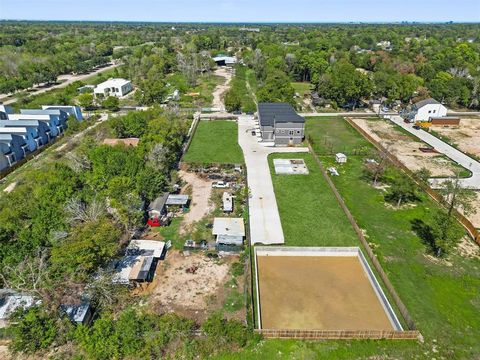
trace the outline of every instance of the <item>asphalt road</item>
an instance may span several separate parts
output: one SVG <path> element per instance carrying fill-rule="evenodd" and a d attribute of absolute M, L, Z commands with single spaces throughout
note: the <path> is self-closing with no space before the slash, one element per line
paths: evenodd
<path fill-rule="evenodd" d="M 480 190 L 480 163 L 474 159 L 465 154 L 448 144 L 427 132 L 423 130 L 418 130 L 413 128 L 413 124 L 405 123 L 399 115 L 389 117 L 390 120 L 412 134 L 433 147 L 439 152 L 445 155 L 460 165 L 472 172 L 472 176 L 469 178 L 460 179 L 459 181 L 462 187 L 476 190 Z M 430 184 L 432 188 L 438 188 L 442 187 L 442 183 L 449 179 L 430 179 Z"/>
<path fill-rule="evenodd" d="M 251 242 L 253 244 L 261 243 L 266 245 L 275 244 L 284 244 L 285 241 L 279 213 L 274 192 L 268 161 L 268 155 L 272 153 L 289 153 L 308 152 L 308 148 L 304 147 L 268 147 L 261 144 L 257 141 L 257 137 L 251 135 L 251 130 L 256 127 L 252 116 L 243 115 L 238 117 L 238 141 L 243 151 L 247 170 L 247 178 L 250 192 L 249 205 L 250 230 Z"/>

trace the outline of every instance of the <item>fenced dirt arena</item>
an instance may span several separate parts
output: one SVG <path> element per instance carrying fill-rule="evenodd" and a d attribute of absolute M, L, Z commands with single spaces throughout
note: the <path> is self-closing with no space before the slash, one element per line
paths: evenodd
<path fill-rule="evenodd" d="M 335 248 L 337 252 L 323 252 L 317 248 L 305 248 L 305 254 L 298 248 L 290 252 L 285 248 L 256 248 L 256 254 L 258 297 L 260 324 L 262 329 L 342 330 L 401 330 L 401 326 L 383 293 L 357 248 L 349 248 L 345 253 Z"/>

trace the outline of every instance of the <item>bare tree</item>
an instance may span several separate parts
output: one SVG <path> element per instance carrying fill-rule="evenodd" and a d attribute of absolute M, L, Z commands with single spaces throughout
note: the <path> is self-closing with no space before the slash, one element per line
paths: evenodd
<path fill-rule="evenodd" d="M 91 164 L 87 157 L 84 155 L 80 154 L 76 152 L 70 152 L 66 154 L 66 155 L 70 168 L 76 172 L 77 173 L 83 172 L 83 171 L 91 169 Z"/>
<path fill-rule="evenodd" d="M 164 170 L 167 163 L 169 152 L 169 150 L 161 144 L 156 144 L 149 153 L 148 156 L 148 160 L 153 166 L 156 170 L 162 171 Z"/>
<path fill-rule="evenodd" d="M 378 160 L 373 159 L 365 163 L 365 174 L 371 179 L 374 186 L 376 186 L 378 182 L 378 181 L 383 175 L 386 169 L 387 152 L 381 152 L 380 151 Z"/>
<path fill-rule="evenodd" d="M 105 212 L 105 207 L 104 203 L 94 198 L 90 204 L 87 204 L 79 199 L 73 198 L 66 202 L 64 209 L 68 216 L 68 221 L 72 223 L 77 222 L 97 221 Z"/>
<path fill-rule="evenodd" d="M 0 277 L 5 287 L 24 293 L 30 293 L 42 297 L 46 294 L 42 290 L 42 289 L 48 279 L 47 272 L 47 266 L 48 252 L 46 248 L 39 248 L 33 256 L 25 257 L 24 260 L 15 266 L 5 265 L 0 270 Z"/>

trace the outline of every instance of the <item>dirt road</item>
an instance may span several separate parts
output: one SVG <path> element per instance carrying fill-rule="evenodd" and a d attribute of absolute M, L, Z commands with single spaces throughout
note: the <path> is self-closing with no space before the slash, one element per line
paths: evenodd
<path fill-rule="evenodd" d="M 225 78 L 225 82 L 223 84 L 217 85 L 215 89 L 212 94 L 213 98 L 212 107 L 218 111 L 225 111 L 225 107 L 223 98 L 225 93 L 230 87 L 230 82 L 233 76 L 233 71 L 231 68 L 222 67 L 215 69 L 214 74 Z"/>
<path fill-rule="evenodd" d="M 197 174 L 181 170 L 178 175 L 192 188 L 190 211 L 185 214 L 181 224 L 180 225 L 180 234 L 185 234 L 192 223 L 200 220 L 213 209 L 209 202 L 212 191 L 211 185 L 213 181 L 201 178 Z"/>

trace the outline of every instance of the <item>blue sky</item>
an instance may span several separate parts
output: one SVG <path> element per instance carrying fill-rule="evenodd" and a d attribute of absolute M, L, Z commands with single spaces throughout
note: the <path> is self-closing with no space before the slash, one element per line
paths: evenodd
<path fill-rule="evenodd" d="M 386 21 L 427 21 L 431 22 L 458 21 L 480 22 L 480 0 L 327 0 L 168 0 L 0 0 L 0 19 L 70 20 L 106 20 L 129 21 L 173 21 L 186 22 L 190 21 L 211 22 L 337 22 L 360 21 L 369 22 Z"/>

